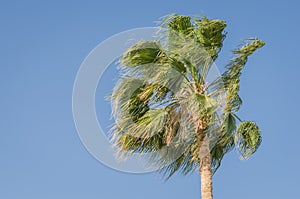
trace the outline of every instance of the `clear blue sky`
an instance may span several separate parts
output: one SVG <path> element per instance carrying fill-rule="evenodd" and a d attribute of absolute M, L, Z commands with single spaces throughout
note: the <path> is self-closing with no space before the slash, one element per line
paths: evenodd
<path fill-rule="evenodd" d="M 288 1 L 254 0 L 250 1 L 232 0 L 221 1 L 207 0 L 192 0 L 188 1 L 162 0 L 143 1 L 139 0 L 75 1 L 0 1 L 0 92 L 0 198 L 11 199 L 63 199 L 67 198 L 78 199 L 86 198 L 91 199 L 119 199 L 200 198 L 198 173 L 184 177 L 177 175 L 165 183 L 157 173 L 138 175 L 121 173 L 103 166 L 89 154 L 79 140 L 72 117 L 72 90 L 75 77 L 81 63 L 89 52 L 99 43 L 108 37 L 122 31 L 138 27 L 152 26 L 158 18 L 169 13 L 192 14 L 202 13 L 211 18 L 225 19 L 228 24 L 228 34 L 223 50 L 217 63 L 220 68 L 231 56 L 229 51 L 239 44 L 242 39 L 254 36 L 264 39 L 268 44 L 251 58 L 246 68 L 242 81 L 242 96 L 244 104 L 239 114 L 244 118 L 255 120 L 261 127 L 263 135 L 263 144 L 257 153 L 249 161 L 240 161 L 235 151 L 225 157 L 221 168 L 214 177 L 214 193 L 216 199 L 289 198 L 297 198 L 300 194 L 299 184 L 300 174 L 298 168 L 300 161 L 299 148 L 300 132 L 299 101 L 300 69 L 299 65 L 300 21 L 299 1 L 293 0 Z M 107 103 L 97 103 L 98 110 L 107 108 Z"/>

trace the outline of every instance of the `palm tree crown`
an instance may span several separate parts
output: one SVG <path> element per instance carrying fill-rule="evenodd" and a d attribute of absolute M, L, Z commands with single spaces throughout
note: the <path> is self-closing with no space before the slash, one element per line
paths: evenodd
<path fill-rule="evenodd" d="M 259 129 L 255 122 L 242 120 L 236 115 L 242 103 L 239 93 L 241 72 L 245 65 L 249 56 L 264 45 L 263 41 L 256 39 L 249 39 L 239 48 L 233 51 L 234 57 L 225 68 L 225 72 L 215 79 L 208 81 L 210 71 L 222 47 L 226 34 L 224 30 L 226 26 L 225 20 L 211 20 L 205 17 L 197 18 L 180 15 L 170 15 L 163 20 L 161 26 L 161 35 L 165 35 L 162 40 L 148 41 L 141 41 L 129 48 L 120 59 L 122 76 L 115 87 L 111 96 L 115 121 L 112 138 L 121 153 L 129 155 L 135 153 L 148 153 L 153 154 L 150 161 L 155 164 L 160 166 L 160 170 L 168 178 L 178 171 L 185 174 L 195 170 L 205 163 L 206 156 L 213 173 L 218 169 L 225 154 L 236 147 L 243 158 L 249 158 L 258 148 L 262 140 Z"/>

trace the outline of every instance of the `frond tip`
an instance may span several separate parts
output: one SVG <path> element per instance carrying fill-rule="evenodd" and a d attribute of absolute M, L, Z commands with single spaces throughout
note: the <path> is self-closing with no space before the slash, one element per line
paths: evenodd
<path fill-rule="evenodd" d="M 247 57 L 251 55 L 252 53 L 253 55 L 253 52 L 262 47 L 266 44 L 265 43 L 263 40 L 260 40 L 256 38 L 254 39 L 248 39 L 245 41 L 250 41 L 250 42 L 245 44 L 242 48 L 239 49 L 234 51 L 234 54 Z"/>
<path fill-rule="evenodd" d="M 236 146 L 237 146 L 240 153 L 244 159 L 250 158 L 256 151 L 260 145 L 262 141 L 262 137 L 261 136 L 259 127 L 252 121 L 245 121 L 247 122 L 242 122 L 240 123 L 236 133 L 235 140 Z"/>

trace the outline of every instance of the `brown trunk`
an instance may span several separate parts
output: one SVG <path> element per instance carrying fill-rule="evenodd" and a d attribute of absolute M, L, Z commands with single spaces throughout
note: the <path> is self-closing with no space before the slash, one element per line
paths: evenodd
<path fill-rule="evenodd" d="M 211 199 L 213 198 L 212 189 L 212 170 L 211 165 L 210 144 L 209 137 L 204 131 L 205 127 L 206 129 L 206 124 L 205 120 L 201 119 L 196 123 L 197 129 L 197 142 L 199 150 L 200 170 L 199 169 L 200 174 L 201 186 L 201 198 L 204 199 Z"/>
<path fill-rule="evenodd" d="M 212 191 L 212 176 L 211 159 L 209 145 L 209 140 L 207 134 L 202 141 L 201 146 L 199 149 L 199 154 L 201 162 L 200 163 L 200 167 L 201 187 L 201 193 L 202 199 L 211 199 L 213 198 Z"/>

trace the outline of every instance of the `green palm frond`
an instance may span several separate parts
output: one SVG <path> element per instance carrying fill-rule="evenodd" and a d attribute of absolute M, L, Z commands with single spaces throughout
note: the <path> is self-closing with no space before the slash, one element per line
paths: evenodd
<path fill-rule="evenodd" d="M 151 109 L 146 112 L 143 116 L 139 118 L 137 122 L 133 122 L 126 130 L 127 133 L 136 137 L 141 138 L 149 138 L 163 130 L 166 123 L 168 112 L 165 108 L 162 108 L 158 109 Z"/>
<path fill-rule="evenodd" d="M 259 128 L 253 121 L 248 121 L 246 122 L 241 122 L 239 126 L 236 133 L 235 142 L 238 149 L 243 158 L 246 159 L 252 156 L 256 151 L 260 145 L 262 141 L 262 139 Z"/>
<path fill-rule="evenodd" d="M 159 42 L 160 41 L 141 41 L 127 50 L 123 55 L 121 59 L 121 62 L 125 64 L 127 66 L 134 66 L 152 63 L 158 63 L 164 59 L 165 54 Z"/>
<path fill-rule="evenodd" d="M 240 85 L 239 84 L 242 70 L 247 62 L 249 56 L 253 54 L 256 50 L 264 46 L 265 43 L 263 41 L 256 39 L 252 39 L 251 38 L 250 43 L 246 43 L 245 45 L 240 48 L 233 51 L 236 57 L 227 65 L 227 69 L 222 76 L 222 80 L 227 91 L 228 91 L 227 97 L 227 103 L 225 108 L 225 112 L 238 111 L 242 101 L 238 94 L 238 93 L 240 89 Z"/>
<path fill-rule="evenodd" d="M 167 180 L 175 174 L 176 172 L 180 172 L 181 174 L 186 175 L 191 172 L 195 171 L 199 166 L 199 163 L 196 162 L 191 160 L 191 153 L 187 152 L 185 152 L 178 158 L 177 159 L 161 169 L 161 170 L 158 171 L 163 174 L 166 178 L 166 180 Z"/>
<path fill-rule="evenodd" d="M 226 153 L 230 152 L 234 147 L 235 145 L 234 141 L 234 137 L 227 134 L 224 134 L 218 143 L 217 142 L 211 150 L 211 156 L 212 158 L 211 163 L 212 169 L 214 173 L 217 171 L 221 164 L 222 160 Z"/>
<path fill-rule="evenodd" d="M 211 150 L 212 168 L 215 173 L 220 166 L 223 158 L 225 154 L 231 151 L 234 147 L 234 137 L 236 130 L 236 120 L 234 116 L 230 113 L 228 114 L 227 114 L 222 122 L 220 131 L 220 135 L 217 142 Z"/>
<path fill-rule="evenodd" d="M 163 132 L 160 132 L 156 134 L 151 137 L 148 137 L 143 139 L 136 137 L 124 132 L 118 132 L 119 134 L 118 139 L 115 140 L 115 145 L 120 148 L 119 152 L 122 156 L 123 154 L 127 155 L 130 155 L 134 153 L 145 153 L 152 152 L 152 153 L 156 152 L 166 145 L 165 144 L 163 140 Z"/>
<path fill-rule="evenodd" d="M 167 27 L 169 31 L 170 31 L 187 35 L 191 34 L 193 30 L 193 25 L 191 19 L 191 17 L 187 16 L 186 16 L 175 14 L 171 15 L 168 15 L 163 21 L 163 26 Z"/>
<path fill-rule="evenodd" d="M 201 18 L 203 19 L 195 19 L 196 23 L 195 33 L 200 43 L 204 46 L 205 50 L 209 53 L 212 58 L 213 62 L 218 56 L 218 54 L 221 49 L 223 45 L 223 40 L 225 39 L 226 35 L 227 34 L 223 31 L 226 27 L 226 25 L 225 21 L 219 20 L 210 20 L 206 17 Z"/>

